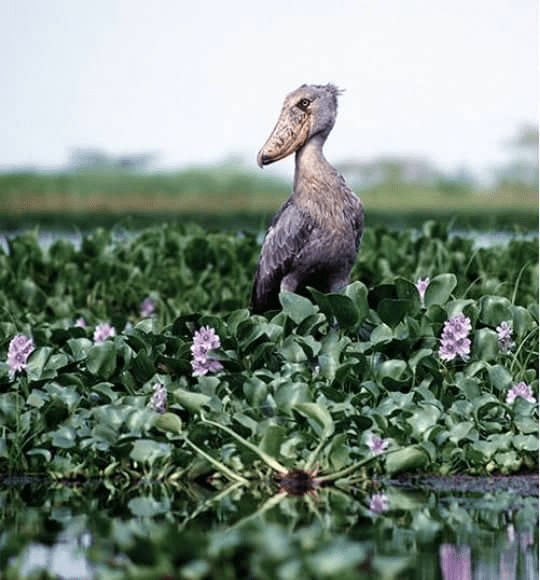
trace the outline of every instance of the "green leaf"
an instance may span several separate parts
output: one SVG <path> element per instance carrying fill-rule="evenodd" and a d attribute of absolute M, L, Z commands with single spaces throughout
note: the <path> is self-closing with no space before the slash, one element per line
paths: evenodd
<path fill-rule="evenodd" d="M 281 445 L 286 438 L 286 431 L 283 426 L 274 424 L 269 424 L 264 430 L 262 438 L 259 446 L 265 453 L 273 457 L 279 457 Z"/>
<path fill-rule="evenodd" d="M 524 335 L 535 327 L 534 319 L 530 312 L 522 306 L 518 306 L 514 305 L 512 308 L 512 316 L 514 336 L 516 337 L 520 337 Z"/>
<path fill-rule="evenodd" d="M 479 319 L 481 322 L 494 328 L 504 321 L 512 321 L 513 317 L 512 306 L 509 300 L 505 297 L 488 295 L 481 298 L 479 303 L 480 305 Z"/>
<path fill-rule="evenodd" d="M 134 461 L 152 465 L 156 460 L 168 458 L 170 455 L 173 447 L 168 443 L 158 442 L 148 439 L 139 439 L 134 442 L 132 449 L 130 453 L 130 458 Z"/>
<path fill-rule="evenodd" d="M 106 341 L 102 344 L 95 345 L 88 350 L 87 367 L 90 373 L 106 379 L 110 378 L 114 373 L 116 369 L 116 349 L 113 341 Z"/>
<path fill-rule="evenodd" d="M 410 302 L 405 299 L 400 299 L 384 298 L 379 303 L 377 307 L 377 311 L 382 321 L 392 327 L 397 326 L 404 318 L 410 310 Z"/>
<path fill-rule="evenodd" d="M 427 309 L 428 308 L 433 305 L 444 305 L 450 297 L 457 284 L 457 279 L 455 275 L 451 273 L 441 274 L 433 278 L 430 282 L 426 290 L 424 298 L 424 303 Z"/>
<path fill-rule="evenodd" d="M 141 350 L 136 356 L 134 360 L 132 365 L 134 377 L 140 382 L 143 383 L 147 381 L 152 377 L 155 372 L 154 366 L 151 360 L 145 351 Z"/>
<path fill-rule="evenodd" d="M 182 434 L 182 421 L 179 416 L 174 413 L 164 413 L 158 416 L 154 420 L 154 426 L 163 431 L 167 431 L 176 435 Z"/>
<path fill-rule="evenodd" d="M 286 291 L 279 293 L 279 299 L 283 309 L 283 312 L 289 316 L 296 324 L 300 324 L 304 319 L 316 313 L 317 309 L 311 302 L 309 299 L 294 293 Z"/>
<path fill-rule="evenodd" d="M 86 338 L 72 338 L 67 341 L 67 344 L 75 360 L 78 361 L 84 360 L 87 356 L 89 351 L 93 345 L 92 341 Z"/>
<path fill-rule="evenodd" d="M 501 365 L 494 365 L 489 367 L 488 372 L 490 383 L 495 389 L 501 393 L 505 393 L 512 384 L 513 380 L 512 376 L 506 368 Z"/>
<path fill-rule="evenodd" d="M 415 410 L 411 416 L 407 418 L 407 422 L 412 426 L 412 434 L 418 439 L 425 437 L 425 435 L 437 422 L 441 415 L 441 411 L 433 405 L 427 404 L 423 404 L 419 409 Z"/>
<path fill-rule="evenodd" d="M 309 290 L 322 311 L 331 323 L 334 317 L 341 329 L 353 328 L 360 320 L 360 313 L 353 300 L 348 296 L 341 294 L 324 294 L 312 288 Z"/>
<path fill-rule="evenodd" d="M 489 328 L 482 328 L 474 332 L 473 337 L 473 344 L 472 351 L 477 358 L 484 361 L 493 361 L 498 355 L 500 350 L 497 333 Z"/>
<path fill-rule="evenodd" d="M 472 421 L 464 421 L 459 423 L 458 423 L 451 428 L 449 432 L 449 438 L 453 443 L 458 444 L 464 439 L 468 439 L 472 433 L 474 429 L 474 425 Z"/>
<path fill-rule="evenodd" d="M 54 350 L 50 347 L 40 347 L 33 351 L 29 357 L 26 369 L 27 378 L 31 381 L 36 380 L 36 381 L 49 378 L 52 378 L 56 376 L 56 372 L 52 371 L 46 371 L 45 368 L 47 361 Z"/>
<path fill-rule="evenodd" d="M 425 467 L 429 460 L 427 453 L 417 446 L 409 446 L 388 454 L 386 457 L 386 468 L 389 474 L 393 475 L 403 471 L 409 471 L 420 468 Z"/>
<path fill-rule="evenodd" d="M 334 422 L 328 410 L 320 404 L 307 402 L 303 403 L 297 403 L 292 407 L 307 418 L 320 437 L 326 439 L 334 432 Z"/>
<path fill-rule="evenodd" d="M 364 319 L 369 314 L 368 295 L 368 289 L 361 281 L 356 281 L 346 286 L 344 294 L 351 299 L 356 309 L 360 321 Z"/>
<path fill-rule="evenodd" d="M 539 441 L 537 435 L 523 435 L 519 434 L 513 436 L 512 440 L 512 444 L 517 450 L 537 453 L 539 449 Z"/>
<path fill-rule="evenodd" d="M 75 431 L 72 427 L 66 426 L 61 426 L 57 431 L 53 432 L 52 437 L 52 445 L 56 447 L 66 449 L 73 448 L 76 444 L 76 435 Z"/>
<path fill-rule="evenodd" d="M 213 397 L 204 394 L 187 391 L 178 387 L 173 393 L 174 398 L 184 407 L 192 412 L 196 412 L 200 411 L 202 407 L 208 405 Z"/>

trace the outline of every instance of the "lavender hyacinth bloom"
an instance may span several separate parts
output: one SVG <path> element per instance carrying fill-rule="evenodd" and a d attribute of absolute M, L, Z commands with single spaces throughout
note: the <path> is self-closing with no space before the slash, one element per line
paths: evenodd
<path fill-rule="evenodd" d="M 369 504 L 369 508 L 372 512 L 377 513 L 383 513 L 387 511 L 389 507 L 389 499 L 387 495 L 383 493 L 378 493 L 371 496 Z"/>
<path fill-rule="evenodd" d="M 385 451 L 389 444 L 388 440 L 382 438 L 377 435 L 370 433 L 367 437 L 367 445 L 370 450 L 374 455 L 378 455 Z"/>
<path fill-rule="evenodd" d="M 210 351 L 220 348 L 221 344 L 219 337 L 213 328 L 208 326 L 199 328 L 194 334 L 193 343 L 191 347 L 192 357 L 191 363 L 194 376 L 200 376 L 221 371 L 223 367 L 220 362 L 214 359 L 209 355 Z"/>
<path fill-rule="evenodd" d="M 79 317 L 76 321 L 75 319 L 74 326 L 77 327 L 84 328 L 88 325 L 83 317 Z"/>
<path fill-rule="evenodd" d="M 470 319 L 461 313 L 445 321 L 441 337 L 441 342 L 439 350 L 439 356 L 444 360 L 448 361 L 453 360 L 457 355 L 464 361 L 469 358 L 471 343 L 468 335 L 472 328 Z"/>
<path fill-rule="evenodd" d="M 11 339 L 8 349 L 7 361 L 9 368 L 9 376 L 13 379 L 15 373 L 26 369 L 28 357 L 35 348 L 32 338 L 24 335 L 16 335 Z"/>
<path fill-rule="evenodd" d="M 509 353 L 515 346 L 515 344 L 512 340 L 512 336 L 513 328 L 511 321 L 504 321 L 496 328 L 497 336 L 498 334 L 499 347 L 502 353 L 505 354 Z"/>
<path fill-rule="evenodd" d="M 507 404 L 511 405 L 518 396 L 532 403 L 537 402 L 532 392 L 531 387 L 524 382 L 520 382 L 510 388 L 507 394 L 506 399 Z"/>
<path fill-rule="evenodd" d="M 416 284 L 415 284 L 420 297 L 421 305 L 424 306 L 424 301 L 425 293 L 430 282 L 430 278 L 428 277 L 424 277 L 426 278 L 421 278 L 417 280 Z"/>
<path fill-rule="evenodd" d="M 95 343 L 100 344 L 105 342 L 105 340 L 116 335 L 116 328 L 108 323 L 103 323 L 98 325 L 97 324 L 93 337 Z"/>
<path fill-rule="evenodd" d="M 155 383 L 153 386 L 154 393 L 150 401 L 149 406 L 155 411 L 162 414 L 166 411 L 167 391 L 165 386 L 160 383 Z"/>
<path fill-rule="evenodd" d="M 156 305 L 154 300 L 149 296 L 147 296 L 140 305 L 140 316 L 144 318 L 148 318 L 154 314 L 156 310 Z"/>

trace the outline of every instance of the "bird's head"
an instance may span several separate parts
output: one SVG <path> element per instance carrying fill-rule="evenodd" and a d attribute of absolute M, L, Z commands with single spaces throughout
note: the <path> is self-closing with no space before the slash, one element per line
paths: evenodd
<path fill-rule="evenodd" d="M 308 85 L 304 84 L 286 96 L 281 112 L 275 127 L 257 157 L 257 162 L 260 167 L 281 159 L 298 150 L 310 139 L 318 134 L 323 142 L 334 125 L 337 109 L 337 96 L 341 93 L 333 84 L 321 85 Z"/>

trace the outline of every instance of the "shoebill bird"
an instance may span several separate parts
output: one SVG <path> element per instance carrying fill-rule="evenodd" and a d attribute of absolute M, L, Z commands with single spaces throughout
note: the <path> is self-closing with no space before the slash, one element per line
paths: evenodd
<path fill-rule="evenodd" d="M 333 85 L 304 85 L 286 96 L 278 121 L 270 136 L 258 154 L 257 163 L 262 167 L 295 153 L 295 168 L 293 193 L 275 215 L 265 236 L 252 290 L 251 307 L 254 314 L 280 308 L 279 292 L 285 290 L 306 295 L 308 286 L 323 292 L 338 292 L 348 283 L 350 272 L 356 258 L 363 230 L 363 208 L 361 202 L 346 184 L 343 178 L 324 157 L 322 148 L 335 122 L 339 90 Z"/>

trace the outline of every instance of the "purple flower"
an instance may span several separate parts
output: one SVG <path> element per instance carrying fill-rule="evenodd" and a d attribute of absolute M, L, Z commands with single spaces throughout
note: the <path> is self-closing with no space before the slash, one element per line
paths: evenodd
<path fill-rule="evenodd" d="M 208 326 L 199 328 L 194 334 L 193 343 L 191 347 L 192 357 L 193 376 L 200 376 L 221 371 L 223 367 L 220 362 L 214 359 L 209 355 L 210 351 L 220 348 L 221 344 L 219 337 L 213 328 Z"/>
<path fill-rule="evenodd" d="M 520 382 L 510 388 L 507 394 L 506 399 L 507 404 L 511 405 L 518 396 L 532 403 L 537 402 L 532 392 L 531 387 L 524 382 Z"/>
<path fill-rule="evenodd" d="M 378 455 L 385 451 L 389 444 L 389 441 L 374 434 L 370 433 L 367 437 L 367 445 L 370 450 L 374 455 Z"/>
<path fill-rule="evenodd" d="M 420 297 L 421 305 L 424 306 L 424 299 L 426 290 L 429 285 L 430 281 L 430 277 L 424 277 L 426 278 L 421 278 L 417 280 L 416 284 L 415 284 Z"/>
<path fill-rule="evenodd" d="M 153 386 L 154 393 L 150 401 L 149 406 L 155 411 L 159 413 L 164 413 L 166 409 L 167 395 L 167 391 L 164 385 L 160 383 L 155 383 Z"/>
<path fill-rule="evenodd" d="M 98 344 L 105 342 L 105 340 L 116 335 L 116 328 L 108 323 L 103 323 L 98 325 L 97 324 L 93 337 L 95 343 Z"/>
<path fill-rule="evenodd" d="M 386 512 L 389 508 L 389 499 L 387 495 L 383 493 L 378 493 L 371 496 L 369 503 L 369 508 L 371 512 L 378 513 L 382 513 Z"/>
<path fill-rule="evenodd" d="M 77 327 L 84 328 L 88 325 L 83 317 L 79 317 L 76 321 L 75 319 L 74 326 Z"/>
<path fill-rule="evenodd" d="M 461 313 L 445 322 L 441 336 L 441 342 L 439 350 L 439 356 L 444 360 L 451 361 L 458 355 L 463 361 L 469 358 L 471 343 L 468 335 L 472 328 L 470 319 Z"/>
<path fill-rule="evenodd" d="M 511 321 L 504 321 L 496 328 L 497 336 L 498 334 L 499 348 L 503 354 L 507 354 L 514 348 L 515 344 L 512 340 L 512 336 L 513 328 Z"/>
<path fill-rule="evenodd" d="M 155 313 L 156 307 L 155 301 L 149 296 L 144 299 L 140 305 L 140 317 L 147 318 L 151 316 Z"/>
<path fill-rule="evenodd" d="M 9 368 L 9 376 L 13 379 L 15 373 L 26 369 L 28 357 L 35 348 L 32 338 L 24 335 L 16 335 L 11 339 L 8 349 L 7 361 Z"/>

